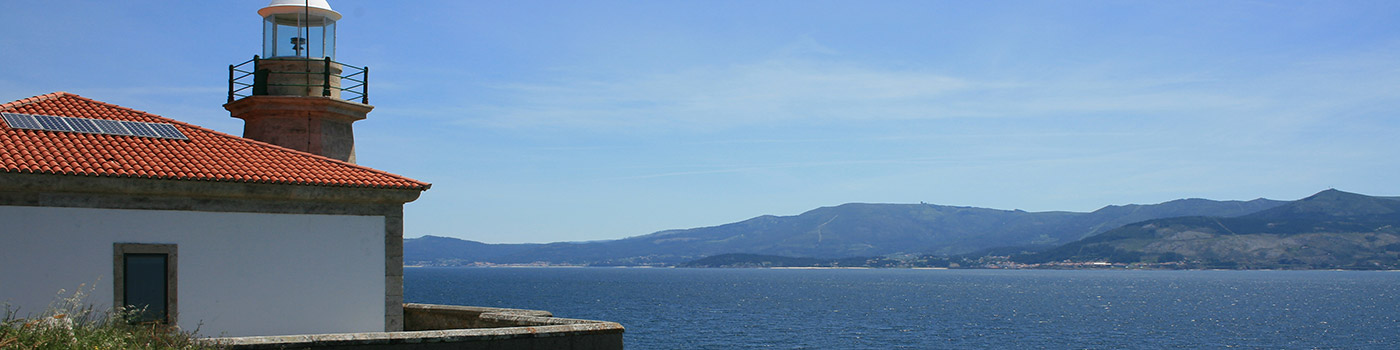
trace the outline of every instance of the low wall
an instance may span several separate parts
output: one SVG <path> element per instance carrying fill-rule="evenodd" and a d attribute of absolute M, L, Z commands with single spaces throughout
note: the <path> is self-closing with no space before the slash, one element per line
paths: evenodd
<path fill-rule="evenodd" d="M 490 328 L 524 326 L 533 325 L 528 323 L 523 323 L 510 317 L 519 316 L 527 317 L 535 322 L 542 322 L 550 319 L 554 320 L 551 313 L 547 311 L 481 307 L 421 304 L 413 304 L 409 303 L 404 306 L 405 331 L 458 329 L 469 328 Z"/>
<path fill-rule="evenodd" d="M 527 350 L 562 349 L 585 350 L 622 349 L 624 326 L 614 322 L 556 318 L 547 311 L 421 304 L 404 304 L 405 332 L 383 332 L 216 338 L 211 340 L 234 349 L 334 349 L 375 350 L 500 349 L 523 349 Z"/>

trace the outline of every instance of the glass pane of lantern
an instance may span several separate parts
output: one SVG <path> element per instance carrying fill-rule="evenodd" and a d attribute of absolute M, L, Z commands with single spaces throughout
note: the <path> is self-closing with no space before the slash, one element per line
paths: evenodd
<path fill-rule="evenodd" d="M 324 40 L 324 27 L 313 26 L 306 28 L 307 34 L 306 36 L 307 42 L 304 46 L 305 57 L 316 58 L 326 57 L 323 46 Z"/>
<path fill-rule="evenodd" d="M 264 54 L 268 57 L 305 57 L 307 37 L 300 26 L 304 25 L 301 14 L 289 14 L 275 14 L 267 17 L 265 21 L 264 45 Z"/>
<path fill-rule="evenodd" d="M 262 56 L 263 58 L 276 57 L 275 47 L 276 49 L 276 31 L 278 27 L 272 19 L 271 17 L 265 17 L 263 23 L 263 51 Z"/>
<path fill-rule="evenodd" d="M 323 57 L 328 57 L 333 60 L 335 59 L 336 25 L 335 21 L 328 18 L 325 21 L 323 43 Z"/>

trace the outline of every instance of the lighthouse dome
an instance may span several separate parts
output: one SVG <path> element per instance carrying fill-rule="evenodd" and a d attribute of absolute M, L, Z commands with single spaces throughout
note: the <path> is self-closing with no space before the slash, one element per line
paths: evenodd
<path fill-rule="evenodd" d="M 341 14 L 333 10 L 326 0 L 273 0 L 269 5 L 257 11 L 259 15 L 265 17 L 276 14 L 299 13 L 309 12 L 314 16 L 323 16 L 332 20 L 337 21 L 341 19 Z"/>

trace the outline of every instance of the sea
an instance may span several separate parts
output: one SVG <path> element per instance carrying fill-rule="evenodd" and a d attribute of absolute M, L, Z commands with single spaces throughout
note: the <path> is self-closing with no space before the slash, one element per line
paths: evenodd
<path fill-rule="evenodd" d="M 416 267 L 405 269 L 405 300 L 409 302 L 549 310 L 557 317 L 615 321 L 625 326 L 624 342 L 628 349 L 1281 349 L 1400 349 L 1400 272 L 1376 271 L 1169 271 L 1111 270 L 732 269 L 642 268 L 464 268 Z"/>

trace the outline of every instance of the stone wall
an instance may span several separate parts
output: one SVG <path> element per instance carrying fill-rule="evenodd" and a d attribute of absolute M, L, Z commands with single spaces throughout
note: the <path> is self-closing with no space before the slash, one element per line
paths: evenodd
<path fill-rule="evenodd" d="M 530 320 L 554 317 L 549 311 L 480 307 L 421 304 L 404 304 L 405 331 L 412 331 L 479 328 L 490 328 L 509 327 L 530 325 L 530 321 L 522 322 L 509 317 L 518 316 L 534 317 Z"/>
<path fill-rule="evenodd" d="M 551 317 L 547 311 L 420 304 L 404 304 L 405 327 L 410 330 L 401 332 L 388 332 L 225 338 L 210 340 L 236 350 L 305 349 L 328 350 L 418 350 L 457 349 L 528 350 L 562 349 L 569 350 L 608 350 L 623 349 L 623 326 L 617 323 Z"/>

